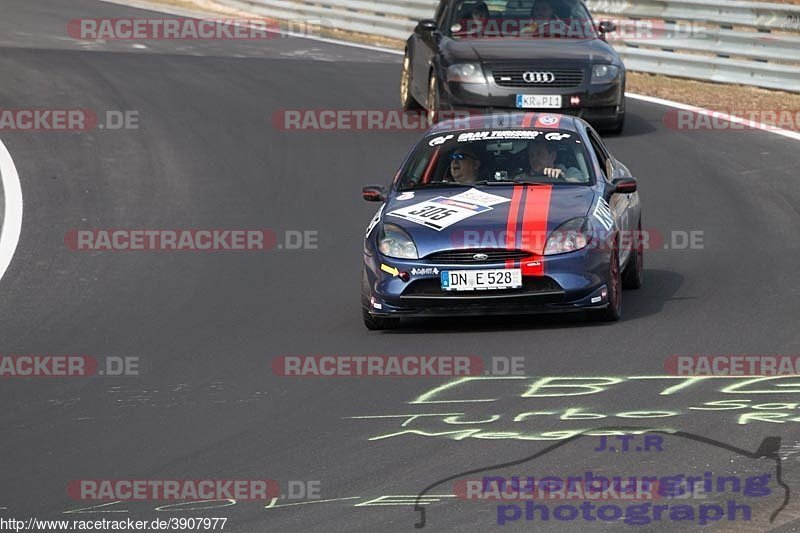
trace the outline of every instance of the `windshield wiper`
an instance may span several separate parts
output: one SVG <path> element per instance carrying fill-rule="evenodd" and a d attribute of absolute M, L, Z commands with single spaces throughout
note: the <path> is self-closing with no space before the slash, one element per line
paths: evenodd
<path fill-rule="evenodd" d="M 438 181 L 425 184 L 418 184 L 414 186 L 399 188 L 398 192 L 412 191 L 415 190 L 431 188 L 450 187 L 473 187 L 474 183 L 467 184 L 456 182 L 444 182 Z"/>
<path fill-rule="evenodd" d="M 425 184 L 418 184 L 414 186 L 399 188 L 397 192 L 404 192 L 430 188 L 457 187 L 472 187 L 485 185 L 488 186 L 514 186 L 518 185 L 523 186 L 545 186 L 553 184 L 557 182 L 539 182 L 520 180 L 482 180 L 470 183 L 448 182 L 444 182 L 438 181 Z"/>

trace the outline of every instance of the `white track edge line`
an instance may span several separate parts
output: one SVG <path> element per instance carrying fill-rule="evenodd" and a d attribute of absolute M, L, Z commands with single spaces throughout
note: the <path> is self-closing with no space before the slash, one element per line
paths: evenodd
<path fill-rule="evenodd" d="M 0 279 L 2 279 L 11 263 L 17 248 L 21 232 L 23 209 L 23 197 L 18 173 L 10 153 L 0 139 L 0 180 L 2 184 L 4 195 L 4 215 L 0 232 Z"/>
<path fill-rule="evenodd" d="M 721 119 L 729 122 L 746 126 L 753 129 L 764 131 L 796 140 L 800 140 L 800 132 L 792 131 L 730 115 L 726 113 L 711 110 L 691 105 L 664 99 L 631 93 L 626 93 L 626 96 L 633 99 L 693 112 L 699 114 L 708 115 L 717 119 Z"/>

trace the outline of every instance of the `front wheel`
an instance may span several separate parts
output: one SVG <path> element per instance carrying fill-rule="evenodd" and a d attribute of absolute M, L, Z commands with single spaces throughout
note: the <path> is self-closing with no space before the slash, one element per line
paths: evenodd
<path fill-rule="evenodd" d="M 440 104 L 439 99 L 439 94 L 437 82 L 434 72 L 431 72 L 429 82 L 428 96 L 427 100 L 428 112 L 428 119 L 430 124 L 434 124 L 438 121 L 439 107 Z"/>
<path fill-rule="evenodd" d="M 597 319 L 608 322 L 618 321 L 621 317 L 622 307 L 622 283 L 618 252 L 615 244 L 615 249 L 612 253 L 609 269 L 608 298 L 608 304 L 607 308 L 596 312 Z"/>
<path fill-rule="evenodd" d="M 361 300 L 362 312 L 362 317 L 365 327 L 370 330 L 385 330 L 394 329 L 398 327 L 400 323 L 400 318 L 393 318 L 375 317 L 369 312 L 370 298 L 369 283 L 365 269 L 362 275 L 362 296 Z"/>
<path fill-rule="evenodd" d="M 631 258 L 625 268 L 622 275 L 622 285 L 624 289 L 638 289 L 642 287 L 644 279 L 644 271 L 643 267 L 644 253 L 644 243 L 642 237 L 641 222 L 640 220 L 638 227 L 635 244 L 635 248 L 631 253 Z"/>
<path fill-rule="evenodd" d="M 618 135 L 622 133 L 624 129 L 626 116 L 624 112 L 618 116 L 616 120 L 611 127 L 609 127 L 606 131 L 611 134 Z"/>
<path fill-rule="evenodd" d="M 419 110 L 421 107 L 411 94 L 411 61 L 407 51 L 406 52 L 403 63 L 400 86 L 400 96 L 402 109 L 406 111 L 411 110 Z"/>

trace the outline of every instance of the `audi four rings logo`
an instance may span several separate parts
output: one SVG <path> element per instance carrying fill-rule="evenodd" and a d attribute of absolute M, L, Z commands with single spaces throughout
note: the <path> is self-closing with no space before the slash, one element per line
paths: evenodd
<path fill-rule="evenodd" d="M 484 261 L 488 259 L 489 257 L 487 254 L 483 253 L 478 253 L 473 255 L 473 259 L 477 261 Z"/>
<path fill-rule="evenodd" d="M 531 71 L 523 73 L 523 80 L 528 83 L 553 83 L 555 80 L 555 75 L 551 72 L 536 72 Z"/>

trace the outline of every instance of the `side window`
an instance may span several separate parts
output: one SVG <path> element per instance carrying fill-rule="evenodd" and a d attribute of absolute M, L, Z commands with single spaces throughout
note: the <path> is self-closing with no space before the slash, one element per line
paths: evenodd
<path fill-rule="evenodd" d="M 606 180 L 611 181 L 612 177 L 613 168 L 609 154 L 595 132 L 593 130 L 587 129 L 587 133 L 594 151 L 600 164 L 602 173 Z"/>

